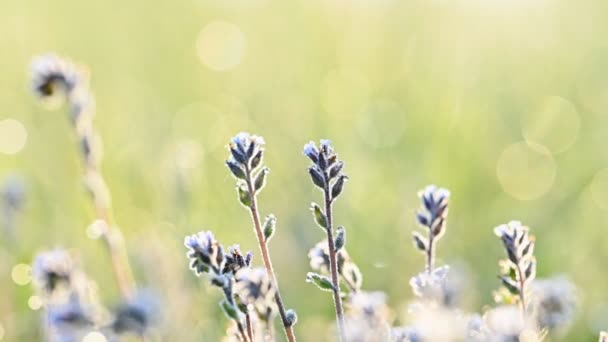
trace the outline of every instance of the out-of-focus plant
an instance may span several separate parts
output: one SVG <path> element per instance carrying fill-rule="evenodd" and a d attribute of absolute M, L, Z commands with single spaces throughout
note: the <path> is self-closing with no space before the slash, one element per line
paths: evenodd
<path fill-rule="evenodd" d="M 93 226 L 99 231 L 95 232 L 102 237 L 110 256 L 117 283 L 124 298 L 129 298 L 134 294 L 135 284 L 127 254 L 123 236 L 117 225 L 112 222 L 110 193 L 100 169 L 101 157 L 101 141 L 94 129 L 93 120 L 95 112 L 94 98 L 88 86 L 88 78 L 86 72 L 68 60 L 52 55 L 43 55 L 35 58 L 32 63 L 32 86 L 34 93 L 44 100 L 49 100 L 58 96 L 63 96 L 67 100 L 72 126 L 77 138 L 84 167 L 84 177 L 86 188 L 90 192 L 96 213 L 97 220 Z"/>

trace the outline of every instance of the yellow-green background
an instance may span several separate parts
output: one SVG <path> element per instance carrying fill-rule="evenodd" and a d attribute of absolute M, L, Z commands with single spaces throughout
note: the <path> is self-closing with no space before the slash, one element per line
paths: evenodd
<path fill-rule="evenodd" d="M 87 66 L 97 105 L 96 126 L 104 142 L 104 173 L 112 193 L 115 219 L 124 231 L 139 284 L 163 292 L 166 341 L 215 340 L 222 336 L 226 321 L 216 304 L 219 294 L 189 272 L 182 243 L 184 235 L 211 228 L 223 244 L 240 243 L 243 248 L 258 252 L 246 212 L 237 204 L 233 181 L 223 163 L 229 138 L 241 130 L 263 135 L 267 143 L 266 163 L 273 170 L 260 200 L 263 214 L 274 213 L 278 218 L 278 232 L 270 245 L 285 301 L 300 314 L 296 332 L 302 341 L 316 341 L 333 319 L 330 297 L 303 281 L 308 269 L 307 252 L 323 235 L 312 223 L 308 203 L 322 200 L 308 178 L 302 147 L 310 139 L 331 138 L 351 179 L 335 208 L 336 223 L 347 226 L 349 251 L 364 273 L 366 289 L 387 291 L 390 305 L 399 313 L 412 295 L 407 281 L 423 267 L 423 259 L 409 242 L 418 201 L 415 191 L 432 182 L 452 191 L 448 231 L 438 248 L 439 262 L 465 264 L 472 273 L 470 311 L 492 303 L 492 290 L 497 287 L 497 261 L 504 253 L 491 228 L 512 218 L 524 221 L 537 236 L 538 277 L 566 273 L 578 287 L 581 306 L 569 335 L 554 340 L 593 341 L 600 327 L 608 328 L 608 294 L 606 290 L 608 182 L 600 171 L 608 166 L 605 143 L 608 132 L 608 5 L 605 1 L 535 0 L 314 0 L 66 1 L 3 0 L 0 4 L 0 119 L 18 119 L 28 131 L 27 144 L 17 155 L 0 154 L 0 178 L 17 172 L 27 181 L 27 204 L 19 219 L 16 244 L 0 243 L 0 321 L 6 341 L 29 341 L 39 339 L 39 314 L 26 304 L 33 291 L 30 285 L 18 286 L 10 279 L 13 264 L 30 263 L 35 252 L 58 245 L 74 250 L 86 271 L 98 284 L 104 303 L 112 307 L 119 297 L 102 244 L 85 236 L 94 214 L 82 186 L 80 161 L 64 108 L 48 112 L 30 93 L 28 66 L 33 56 L 52 51 Z M 505 162 L 520 192 L 546 182 L 551 186 L 533 199 L 521 200 L 498 181 L 499 158 L 510 145 L 524 141 L 526 122 L 550 96 L 558 97 L 574 114 L 574 125 L 559 119 L 543 122 L 539 144 L 566 146 L 547 157 L 549 164 L 535 159 Z M 217 21 L 237 26 L 245 40 L 240 63 L 230 70 L 216 71 L 203 63 L 196 48 L 203 28 Z M 222 51 L 222 36 L 210 45 Z M 545 178 L 555 171 L 553 183 Z"/>

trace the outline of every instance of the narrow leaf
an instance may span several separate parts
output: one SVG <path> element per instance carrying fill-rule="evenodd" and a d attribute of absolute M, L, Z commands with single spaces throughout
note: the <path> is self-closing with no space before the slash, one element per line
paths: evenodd
<path fill-rule="evenodd" d="M 254 187 L 256 191 L 259 191 L 265 186 L 267 174 L 269 173 L 269 169 L 267 168 L 263 168 L 257 175 L 254 182 Z"/>
<path fill-rule="evenodd" d="M 318 274 L 317 273 L 309 272 L 306 277 L 306 281 L 314 284 L 320 289 L 324 291 L 335 291 L 335 288 L 329 278 Z"/>
<path fill-rule="evenodd" d="M 316 203 L 312 203 L 311 206 L 311 210 L 313 214 L 316 223 L 321 227 L 327 229 L 327 218 L 320 207 Z"/>
<path fill-rule="evenodd" d="M 232 305 L 225 300 L 220 301 L 220 305 L 224 312 L 226 316 L 230 319 L 235 320 L 239 320 L 237 309 Z"/>
<path fill-rule="evenodd" d="M 238 186 L 237 189 L 238 194 L 240 203 L 246 207 L 249 208 L 251 205 L 251 197 L 248 191 L 242 187 Z"/>
<path fill-rule="evenodd" d="M 337 198 L 341 193 L 345 182 L 348 178 L 346 175 L 341 175 L 337 180 L 333 186 L 332 189 L 332 194 L 331 194 L 333 199 Z"/>
<path fill-rule="evenodd" d="M 266 242 L 270 240 L 274 234 L 276 225 L 276 219 L 274 215 L 271 214 L 266 217 L 265 222 L 263 227 L 264 237 Z"/>

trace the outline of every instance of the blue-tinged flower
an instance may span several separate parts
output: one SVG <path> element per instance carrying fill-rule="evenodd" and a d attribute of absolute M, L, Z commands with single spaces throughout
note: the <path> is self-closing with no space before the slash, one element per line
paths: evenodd
<path fill-rule="evenodd" d="M 434 185 L 429 185 L 422 190 L 418 194 L 421 199 L 423 207 L 423 211 L 419 212 L 417 215 L 418 222 L 422 225 L 427 227 L 433 231 L 435 235 L 443 234 L 446 218 L 447 218 L 450 193 L 447 189 L 438 187 Z"/>
<path fill-rule="evenodd" d="M 253 259 L 253 255 L 249 250 L 244 256 L 242 253 L 238 244 L 236 244 L 228 248 L 228 253 L 225 254 L 225 263 L 223 268 L 222 273 L 226 273 L 230 272 L 235 273 L 241 269 L 250 267 Z"/>
<path fill-rule="evenodd" d="M 160 310 L 160 304 L 158 298 L 149 291 L 139 291 L 134 298 L 122 304 L 116 311 L 114 320 L 112 324 L 112 329 L 119 334 L 130 332 L 139 335 L 144 335 L 147 330 L 158 321 Z"/>
<path fill-rule="evenodd" d="M 264 268 L 246 268 L 239 272 L 235 284 L 235 293 L 240 299 L 242 303 L 255 309 L 256 314 L 262 321 L 269 322 L 273 318 L 276 313 L 276 306 L 274 300 L 274 296 L 276 291 Z"/>
<path fill-rule="evenodd" d="M 32 271 L 34 282 L 40 288 L 50 293 L 54 291 L 59 284 L 69 285 L 74 269 L 74 263 L 71 256 L 66 250 L 60 249 L 56 249 L 51 251 L 38 254 L 35 259 L 33 264 Z"/>
<path fill-rule="evenodd" d="M 203 231 L 190 236 L 185 236 L 184 245 L 188 248 L 187 257 L 191 260 L 190 265 L 190 269 L 194 271 L 197 276 L 203 273 L 209 273 L 211 269 L 216 273 L 220 273 L 224 263 L 224 254 L 221 246 L 210 231 Z"/>
<path fill-rule="evenodd" d="M 70 62 L 51 54 L 35 57 L 31 65 L 32 75 L 32 86 L 35 93 L 41 97 L 46 97 L 54 95 L 59 90 L 64 91 L 66 94 L 72 92 L 81 81 L 79 73 L 76 67 Z"/>
<path fill-rule="evenodd" d="M 410 279 L 410 285 L 415 295 L 423 299 L 432 300 L 443 302 L 444 290 L 446 284 L 446 280 L 449 269 L 448 265 L 434 269 L 431 273 L 427 272 L 421 273 Z"/>
<path fill-rule="evenodd" d="M 318 149 L 313 141 L 308 142 L 304 147 L 304 154 L 310 158 L 313 162 L 313 163 L 317 163 L 318 159 L 319 150 Z"/>
<path fill-rule="evenodd" d="M 538 323 L 540 327 L 547 328 L 551 330 L 567 328 L 574 319 L 577 303 L 576 287 L 566 277 L 555 277 L 548 279 L 540 279 L 535 281 L 532 286 L 533 300 L 536 309 L 535 311 Z"/>

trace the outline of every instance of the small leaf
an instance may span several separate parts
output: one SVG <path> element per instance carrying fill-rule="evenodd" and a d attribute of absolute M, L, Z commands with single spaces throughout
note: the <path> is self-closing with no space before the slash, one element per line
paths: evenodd
<path fill-rule="evenodd" d="M 524 272 L 526 282 L 534 279 L 536 274 L 536 262 L 537 261 L 534 260 L 530 261 Z"/>
<path fill-rule="evenodd" d="M 428 227 L 429 223 L 428 219 L 425 215 L 421 213 L 417 213 L 416 216 L 418 222 L 423 226 L 424 226 Z"/>
<path fill-rule="evenodd" d="M 232 155 L 235 160 L 236 161 L 241 164 L 245 164 L 246 162 L 246 158 L 245 154 L 240 151 L 236 148 L 231 146 L 230 151 Z"/>
<path fill-rule="evenodd" d="M 255 179 L 254 183 L 254 187 L 256 191 L 260 191 L 265 185 L 266 181 L 266 177 L 270 170 L 267 168 L 263 168 L 258 174 Z"/>
<path fill-rule="evenodd" d="M 327 218 L 320 207 L 316 203 L 312 203 L 311 206 L 311 210 L 315 219 L 315 222 L 321 227 L 327 229 Z"/>
<path fill-rule="evenodd" d="M 238 188 L 237 186 L 238 197 L 239 195 L 239 200 L 241 203 L 243 205 L 248 208 L 251 206 L 251 197 L 248 191 L 242 187 L 240 185 Z"/>
<path fill-rule="evenodd" d="M 317 273 L 309 272 L 306 277 L 306 281 L 314 284 L 320 289 L 324 291 L 336 291 L 336 289 L 329 278 L 318 274 Z"/>
<path fill-rule="evenodd" d="M 242 168 L 235 163 L 235 162 L 231 160 L 227 160 L 226 163 L 227 166 L 233 175 L 238 179 L 244 179 L 247 177 L 246 176 Z"/>
<path fill-rule="evenodd" d="M 292 327 L 297 323 L 298 317 L 296 311 L 292 309 L 288 309 L 285 314 L 285 325 L 288 327 Z"/>
<path fill-rule="evenodd" d="M 515 282 L 511 279 L 510 278 L 505 276 L 501 276 L 500 278 L 503 285 L 511 294 L 518 295 L 520 294 L 520 290 L 519 287 L 516 282 Z"/>
<path fill-rule="evenodd" d="M 254 156 L 251 161 L 251 169 L 254 170 L 260 165 L 263 158 L 263 149 L 260 149 Z"/>
<path fill-rule="evenodd" d="M 235 295 L 234 299 L 235 299 L 236 306 L 239 310 L 241 313 L 246 314 L 248 313 L 248 309 L 246 304 L 242 302 L 242 300 L 239 295 Z"/>
<path fill-rule="evenodd" d="M 220 305 L 226 315 L 229 319 L 235 320 L 239 320 L 239 318 L 238 313 L 236 308 L 225 300 L 220 301 Z"/>
<path fill-rule="evenodd" d="M 426 252 L 428 247 L 428 240 L 424 237 L 418 232 L 414 231 L 413 234 L 413 238 L 415 246 L 421 251 Z"/>
<path fill-rule="evenodd" d="M 343 226 L 341 226 L 336 229 L 336 236 L 334 242 L 336 252 L 343 248 L 346 242 L 346 235 L 345 230 Z"/>
<path fill-rule="evenodd" d="M 337 198 L 341 193 L 345 182 L 348 178 L 346 175 L 341 175 L 337 180 L 333 186 L 332 188 L 332 192 L 331 194 L 333 199 Z"/>
<path fill-rule="evenodd" d="M 276 219 L 274 215 L 271 214 L 266 217 L 263 229 L 265 241 L 267 242 L 271 239 L 274 234 L 276 225 Z"/>
<path fill-rule="evenodd" d="M 341 160 L 340 162 L 339 162 L 329 170 L 329 177 L 330 179 L 335 177 L 342 171 L 344 164 Z"/>
<path fill-rule="evenodd" d="M 324 189 L 325 185 L 325 181 L 324 178 L 319 171 L 316 166 L 310 166 L 308 170 L 312 180 L 315 185 L 322 189 Z"/>

